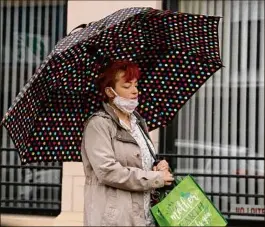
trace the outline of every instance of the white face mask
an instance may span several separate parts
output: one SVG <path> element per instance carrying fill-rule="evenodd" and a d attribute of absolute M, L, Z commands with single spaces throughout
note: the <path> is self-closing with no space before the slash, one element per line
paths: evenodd
<path fill-rule="evenodd" d="M 113 102 L 117 108 L 126 113 L 132 113 L 138 105 L 139 104 L 138 99 L 130 99 L 124 98 L 120 96 L 111 88 L 111 89 L 114 93 L 116 96 L 113 101 Z"/>

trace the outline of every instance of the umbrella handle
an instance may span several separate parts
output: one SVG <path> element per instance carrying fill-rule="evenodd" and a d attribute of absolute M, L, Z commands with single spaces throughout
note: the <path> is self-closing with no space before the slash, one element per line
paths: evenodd
<path fill-rule="evenodd" d="M 88 26 L 86 25 L 88 24 L 81 24 L 73 29 L 72 30 L 68 35 L 71 35 L 73 31 L 79 28 L 83 28 L 82 29 Z"/>

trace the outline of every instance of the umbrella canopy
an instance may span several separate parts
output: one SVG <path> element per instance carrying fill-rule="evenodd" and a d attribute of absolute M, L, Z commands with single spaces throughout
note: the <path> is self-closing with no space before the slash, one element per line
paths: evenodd
<path fill-rule="evenodd" d="M 145 119 L 150 130 L 163 126 L 173 119 L 176 113 L 205 82 L 215 72 L 222 67 L 219 51 L 218 32 L 219 17 L 158 10 L 150 8 L 127 8 L 118 11 L 98 21 L 91 23 L 84 28 L 67 36 L 57 43 L 55 47 L 18 95 L 13 104 L 3 118 L 2 123 L 7 129 L 19 152 L 22 163 L 45 161 L 81 161 L 80 151 L 84 122 L 90 115 L 99 109 L 102 99 L 95 85 L 95 80 L 108 64 L 109 61 L 126 59 L 138 63 L 142 75 L 139 81 L 139 105 L 137 110 Z"/>

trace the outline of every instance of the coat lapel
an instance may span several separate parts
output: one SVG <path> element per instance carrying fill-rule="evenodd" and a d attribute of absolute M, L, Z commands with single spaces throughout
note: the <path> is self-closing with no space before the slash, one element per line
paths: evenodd
<path fill-rule="evenodd" d="M 103 103 L 103 107 L 104 109 L 107 113 L 117 125 L 118 126 L 116 135 L 116 139 L 121 141 L 124 142 L 134 143 L 134 144 L 138 145 L 138 144 L 135 139 L 131 136 L 131 134 L 126 131 L 122 125 L 121 125 L 119 120 L 113 109 L 108 105 L 105 103 Z"/>
<path fill-rule="evenodd" d="M 135 144 L 138 145 L 134 138 L 132 137 L 130 133 L 123 128 L 117 116 L 114 111 L 108 104 L 104 103 L 103 104 L 103 108 L 112 119 L 118 126 L 118 128 L 116 136 L 117 140 L 119 140 L 125 142 L 130 142 Z M 134 111 L 133 113 L 136 117 L 136 123 L 142 128 L 148 139 L 152 142 L 152 141 L 149 135 L 147 126 L 144 120 L 137 111 Z"/>

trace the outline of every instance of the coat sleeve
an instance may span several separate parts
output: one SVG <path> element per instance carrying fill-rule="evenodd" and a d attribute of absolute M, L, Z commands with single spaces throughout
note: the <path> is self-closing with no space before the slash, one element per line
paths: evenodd
<path fill-rule="evenodd" d="M 85 146 L 85 152 L 97 177 L 101 183 L 120 189 L 134 191 L 146 191 L 155 188 L 164 187 L 163 173 L 159 171 L 145 171 L 139 168 L 133 167 L 125 167 L 120 164 L 115 158 L 113 149 L 111 144 L 110 125 L 109 121 L 101 117 L 96 116 L 88 123 L 86 127 L 84 132 Z"/>

